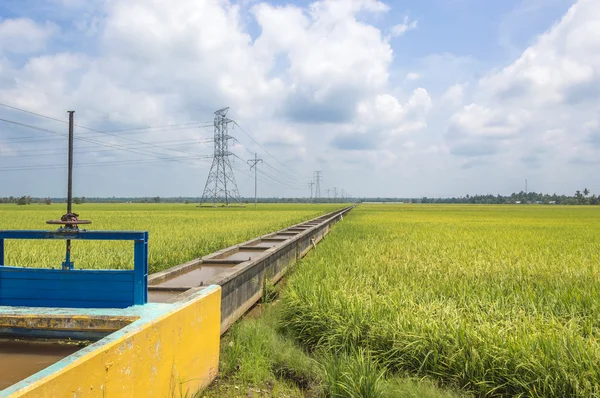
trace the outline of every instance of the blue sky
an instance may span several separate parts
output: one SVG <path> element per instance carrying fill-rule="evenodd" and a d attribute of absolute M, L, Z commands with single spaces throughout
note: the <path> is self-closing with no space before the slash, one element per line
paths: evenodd
<path fill-rule="evenodd" d="M 419 1 L 331 0 L 284 2 L 205 0 L 158 1 L 4 0 L 0 8 L 0 118 L 25 125 L 0 121 L 0 195 L 62 196 L 65 189 L 63 123 L 14 109 L 19 109 L 63 120 L 68 109 L 76 110 L 78 144 L 76 152 L 76 194 L 88 196 L 201 196 L 209 166 L 212 111 L 230 105 L 230 115 L 242 128 L 232 129 L 235 173 L 243 196 L 253 195 L 253 181 L 244 160 L 256 152 L 267 161 L 259 184 L 261 196 L 308 196 L 313 170 L 323 170 L 323 189 L 336 187 L 357 196 L 456 196 L 479 193 L 509 193 L 523 189 L 525 177 L 531 190 L 569 194 L 584 187 L 600 194 L 600 182 L 595 172 L 599 151 L 600 112 L 595 88 L 600 88 L 600 3 L 592 0 L 423 0 Z M 158 126 L 170 127 L 123 131 L 116 130 Z"/>

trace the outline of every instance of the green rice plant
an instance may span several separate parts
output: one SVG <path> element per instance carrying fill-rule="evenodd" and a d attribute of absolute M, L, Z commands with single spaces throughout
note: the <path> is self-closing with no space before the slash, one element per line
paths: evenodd
<path fill-rule="evenodd" d="M 305 390 L 317 385 L 320 376 L 316 362 L 312 359 L 290 340 L 285 338 L 277 333 L 275 323 L 275 315 L 272 311 L 268 311 L 260 318 L 253 318 L 234 324 L 222 342 L 220 365 L 220 377 L 237 383 L 244 386 L 263 386 L 268 383 L 273 383 L 277 380 L 284 380 L 300 389 Z"/>
<path fill-rule="evenodd" d="M 335 398 L 376 398 L 383 397 L 384 391 L 383 386 L 385 371 L 378 368 L 375 364 L 368 352 L 361 349 L 359 349 L 349 354 L 345 352 L 335 355 L 326 355 L 323 359 L 323 364 L 325 379 L 325 390 L 328 397 Z"/>
<path fill-rule="evenodd" d="M 136 230 L 149 231 L 149 272 L 157 272 L 250 239 L 323 214 L 336 209 L 342 205 L 324 204 L 260 204 L 256 210 L 252 207 L 238 208 L 198 208 L 194 205 L 176 204 L 83 204 L 74 206 L 74 211 L 80 214 L 80 218 L 92 220 L 93 224 L 85 227 L 90 230 Z M 127 269 L 133 265 L 133 251 L 129 242 L 77 241 L 73 243 L 72 258 L 76 267 L 100 269 L 104 268 Z M 12 241 L 6 241 L 6 265 L 46 267 L 60 267 L 64 257 L 64 241 Z M 0 209 L 0 229 L 50 229 L 55 227 L 44 224 L 46 220 L 59 218 L 65 211 L 65 204 L 19 206 L 12 204 L 1 204 Z"/>
<path fill-rule="evenodd" d="M 360 349 L 393 375 L 427 378 L 445 386 L 454 386 L 482 396 L 587 397 L 600 396 L 600 242 L 600 209 L 593 207 L 410 205 L 361 205 L 350 213 L 315 250 L 304 259 L 290 278 L 281 303 L 281 322 L 284 330 L 308 350 L 337 353 Z"/>

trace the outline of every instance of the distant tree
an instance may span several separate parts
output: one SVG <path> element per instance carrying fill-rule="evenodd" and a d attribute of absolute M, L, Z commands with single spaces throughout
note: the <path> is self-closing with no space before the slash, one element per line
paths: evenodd
<path fill-rule="evenodd" d="M 86 203 L 87 200 L 86 197 L 83 196 L 81 199 L 81 203 Z"/>
<path fill-rule="evenodd" d="M 583 194 L 586 198 L 590 193 L 590 192 L 586 187 L 583 192 Z"/>
<path fill-rule="evenodd" d="M 51 205 L 52 203 L 52 202 L 51 198 L 46 198 L 44 201 L 45 204 L 47 205 Z"/>
<path fill-rule="evenodd" d="M 184 202 L 185 204 L 189 204 L 191 202 L 189 200 L 185 200 Z"/>
<path fill-rule="evenodd" d="M 19 198 L 16 203 L 18 204 L 16 205 L 27 205 L 28 203 L 27 196 L 23 196 Z"/>
<path fill-rule="evenodd" d="M 155 203 L 159 203 L 161 200 L 159 196 L 158 196 L 154 198 L 153 199 Z"/>
<path fill-rule="evenodd" d="M 74 197 L 73 199 L 73 203 L 77 204 L 78 205 L 82 203 L 80 198 L 78 197 Z"/>

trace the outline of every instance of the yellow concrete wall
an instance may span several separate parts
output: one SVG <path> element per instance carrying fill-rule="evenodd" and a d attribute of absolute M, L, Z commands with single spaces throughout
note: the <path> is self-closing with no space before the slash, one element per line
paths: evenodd
<path fill-rule="evenodd" d="M 210 383 L 217 375 L 218 368 L 220 333 L 220 313 L 221 291 L 220 287 L 210 287 L 207 293 L 125 334 L 74 361 L 60 370 L 51 374 L 20 390 L 10 397 L 101 397 L 105 398 L 120 397 L 188 397 Z"/>

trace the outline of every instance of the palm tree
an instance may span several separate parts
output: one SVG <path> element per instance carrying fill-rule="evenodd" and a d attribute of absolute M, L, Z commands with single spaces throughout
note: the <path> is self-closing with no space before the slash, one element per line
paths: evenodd
<path fill-rule="evenodd" d="M 587 196 L 591 193 L 590 192 L 586 187 L 583 192 L 584 196 L 588 197 Z"/>

